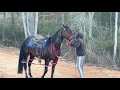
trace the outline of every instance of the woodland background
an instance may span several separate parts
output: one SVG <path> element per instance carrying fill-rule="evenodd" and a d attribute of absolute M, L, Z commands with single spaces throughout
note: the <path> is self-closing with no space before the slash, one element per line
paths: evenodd
<path fill-rule="evenodd" d="M 25 39 L 27 37 L 31 35 L 42 34 L 45 38 L 47 35 L 51 36 L 59 29 L 61 28 L 63 24 L 68 26 L 75 32 L 81 31 L 84 35 L 84 41 L 87 54 L 86 63 L 86 64 L 90 64 L 100 66 L 118 69 L 120 68 L 120 26 L 119 28 L 120 20 L 119 12 L 0 12 L 0 44 L 4 46 L 11 47 L 19 48 L 20 50 L 21 45 Z M 72 48 L 68 49 L 66 40 L 65 39 L 62 45 L 62 57 L 66 58 L 66 60 L 69 60 L 75 62 L 76 59 L 75 50 L 76 49 Z"/>

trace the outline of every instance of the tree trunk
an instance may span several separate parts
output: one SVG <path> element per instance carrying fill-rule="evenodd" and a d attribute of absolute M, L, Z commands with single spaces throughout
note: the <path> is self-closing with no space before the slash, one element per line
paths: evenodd
<path fill-rule="evenodd" d="M 30 19 L 29 16 L 30 11 L 29 13 L 28 11 L 26 17 L 27 15 L 26 19 L 27 17 L 27 30 L 28 36 L 31 36 L 29 26 Z"/>
<path fill-rule="evenodd" d="M 38 23 L 38 12 L 36 12 L 35 23 L 35 35 L 34 33 L 35 37 L 37 35 L 37 31 Z"/>
<path fill-rule="evenodd" d="M 14 12 L 11 12 L 11 20 L 12 18 L 11 22 L 12 20 L 12 26 L 13 32 L 14 34 Z"/>
<path fill-rule="evenodd" d="M 34 13 L 33 12 L 28 12 L 26 13 L 22 13 L 23 21 L 24 30 L 25 34 L 25 37 L 32 36 L 36 36 L 37 32 L 38 22 L 38 12 L 35 13 L 36 14 L 34 18 Z"/>
<path fill-rule="evenodd" d="M 29 27 L 30 35 L 34 36 L 35 32 L 35 27 L 34 24 L 35 26 L 35 21 L 34 17 L 33 12 L 29 12 Z"/>
<path fill-rule="evenodd" d="M 62 15 L 62 25 L 64 25 L 64 12 Z"/>
<path fill-rule="evenodd" d="M 15 21 L 14 14 L 16 13 L 12 12 L 11 13 L 11 19 L 12 23 L 11 21 L 12 25 L 11 26 L 13 38 L 12 38 L 14 41 L 14 48 L 16 45 L 16 41 L 15 28 Z"/>
<path fill-rule="evenodd" d="M 92 22 L 94 14 L 94 12 L 88 12 L 89 14 L 89 36 L 91 39 L 92 35 Z"/>
<path fill-rule="evenodd" d="M 86 36 L 85 38 L 86 34 L 86 30 L 84 29 L 86 29 L 85 24 L 85 11 L 83 14 L 83 28 L 84 40 L 84 44 L 85 42 Z"/>
<path fill-rule="evenodd" d="M 2 37 L 2 41 L 6 40 L 5 39 L 4 31 L 5 33 L 4 29 L 4 25 L 3 23 L 3 28 Z"/>
<path fill-rule="evenodd" d="M 111 38 L 112 36 L 112 11 L 110 14 L 110 34 L 109 34 Z"/>
<path fill-rule="evenodd" d="M 115 15 L 115 28 L 114 41 L 114 47 L 113 60 L 114 69 L 116 66 L 116 55 L 117 51 L 116 53 L 117 47 L 117 34 L 118 24 L 117 26 L 118 20 L 118 12 L 116 12 Z"/>
<path fill-rule="evenodd" d="M 25 37 L 26 39 L 28 37 L 27 30 L 27 28 L 25 18 L 25 12 L 22 12 L 23 25 L 24 29 Z"/>

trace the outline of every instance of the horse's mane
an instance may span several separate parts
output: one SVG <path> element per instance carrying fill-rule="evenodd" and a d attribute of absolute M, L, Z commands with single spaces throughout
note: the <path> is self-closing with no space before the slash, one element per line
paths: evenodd
<path fill-rule="evenodd" d="M 53 42 L 55 41 L 55 40 L 58 36 L 58 34 L 61 29 L 60 29 L 51 37 Z"/>
<path fill-rule="evenodd" d="M 46 45 L 50 44 L 51 42 L 51 38 L 53 43 L 54 42 L 58 36 L 58 34 L 61 29 L 59 29 L 53 36 L 48 38 Z"/>

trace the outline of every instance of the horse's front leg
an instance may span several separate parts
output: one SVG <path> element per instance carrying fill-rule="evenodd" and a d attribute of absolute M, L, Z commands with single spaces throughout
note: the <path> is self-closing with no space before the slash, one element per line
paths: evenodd
<path fill-rule="evenodd" d="M 28 72 L 30 77 L 33 77 L 31 73 L 31 64 L 33 60 L 34 59 L 31 59 L 28 64 Z"/>
<path fill-rule="evenodd" d="M 56 64 L 53 64 L 52 67 L 51 78 L 53 78 L 55 68 Z"/>
<path fill-rule="evenodd" d="M 58 58 L 57 56 L 54 61 L 53 59 L 52 69 L 51 76 L 52 79 L 54 74 L 56 63 L 57 65 Z"/>
<path fill-rule="evenodd" d="M 45 74 L 48 72 L 49 60 L 50 59 L 45 59 L 45 67 L 44 72 L 41 78 L 44 78 Z"/>

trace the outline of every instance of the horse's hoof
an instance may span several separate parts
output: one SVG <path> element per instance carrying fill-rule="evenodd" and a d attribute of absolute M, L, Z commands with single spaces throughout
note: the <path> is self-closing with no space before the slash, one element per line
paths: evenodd
<path fill-rule="evenodd" d="M 44 76 L 40 77 L 43 78 L 44 78 Z"/>
<path fill-rule="evenodd" d="M 34 76 L 30 75 L 30 78 Z"/>
<path fill-rule="evenodd" d="M 34 76 L 30 77 L 30 78 L 34 78 L 32 77 Z"/>
<path fill-rule="evenodd" d="M 33 76 L 30 76 L 30 78 L 33 78 Z"/>

